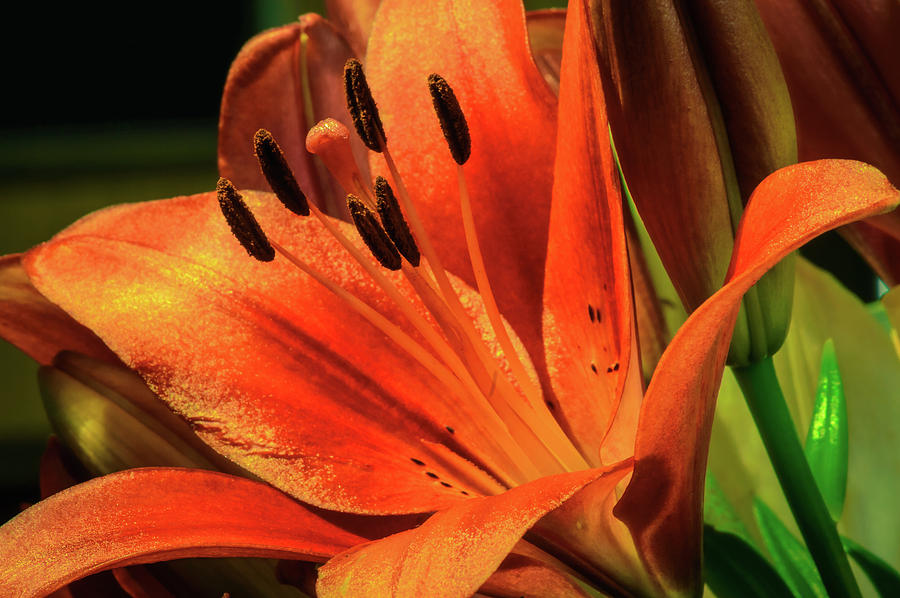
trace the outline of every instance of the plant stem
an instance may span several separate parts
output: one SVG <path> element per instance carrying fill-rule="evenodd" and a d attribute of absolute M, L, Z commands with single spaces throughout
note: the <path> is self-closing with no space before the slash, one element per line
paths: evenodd
<path fill-rule="evenodd" d="M 739 383 L 793 515 L 830 596 L 854 598 L 860 597 L 860 592 L 838 535 L 836 527 L 813 477 L 799 440 L 778 381 L 771 357 L 747 366 L 732 368 Z"/>

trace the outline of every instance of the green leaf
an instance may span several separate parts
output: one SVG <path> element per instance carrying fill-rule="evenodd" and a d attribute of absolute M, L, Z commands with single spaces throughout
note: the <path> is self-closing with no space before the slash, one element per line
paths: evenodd
<path fill-rule="evenodd" d="M 883 302 L 879 300 L 866 304 L 866 308 L 872 316 L 882 327 L 889 334 L 892 328 L 890 317 Z"/>
<path fill-rule="evenodd" d="M 798 258 L 792 321 L 785 345 L 774 357 L 775 366 L 800 438 L 806 435 L 815 405 L 815 390 L 819 381 L 822 347 L 828 338 L 833 337 L 847 403 L 850 449 L 846 496 L 839 532 L 855 539 L 900 571 L 900 509 L 896 507 L 900 489 L 900 404 L 896 391 L 900 386 L 900 336 L 900 286 L 881 299 L 896 329 L 889 336 L 860 300 L 845 289 L 831 275 Z M 762 540 L 753 513 L 753 497 L 757 496 L 776 512 L 792 531 L 796 529 L 751 417 L 732 374 L 726 370 L 719 396 L 709 455 L 709 466 L 724 492 L 754 539 Z"/>
<path fill-rule="evenodd" d="M 833 341 L 829 338 L 823 346 L 820 374 L 815 403 L 805 445 L 805 453 L 814 477 L 830 513 L 836 522 L 840 519 L 845 498 L 848 469 L 848 429 L 847 408 L 841 375 L 839 370 Z"/>
<path fill-rule="evenodd" d="M 856 562 L 864 571 L 882 598 L 892 598 L 900 595 L 900 574 L 885 561 L 849 538 L 842 537 L 842 542 L 846 550 Z"/>
<path fill-rule="evenodd" d="M 819 576 L 812 558 L 806 548 L 784 525 L 775 513 L 761 500 L 754 500 L 754 513 L 766 546 L 774 562 L 775 568 L 785 580 L 795 595 L 804 598 L 827 598 L 827 594 Z"/>
<path fill-rule="evenodd" d="M 704 525 L 704 574 L 705 582 L 716 595 L 731 598 L 792 598 L 793 595 L 785 582 L 767 561 L 759 553 L 756 549 L 737 535 L 719 531 L 709 525 Z"/>
<path fill-rule="evenodd" d="M 727 532 L 740 538 L 755 548 L 755 544 L 747 529 L 727 497 L 722 490 L 712 472 L 708 471 L 705 480 L 704 507 L 704 522 L 720 532 Z"/>

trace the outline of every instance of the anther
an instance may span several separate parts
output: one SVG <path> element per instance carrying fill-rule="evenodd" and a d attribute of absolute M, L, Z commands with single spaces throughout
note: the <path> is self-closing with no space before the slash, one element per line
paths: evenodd
<path fill-rule="evenodd" d="M 270 132 L 264 129 L 259 129 L 254 136 L 254 150 L 262 172 L 274 193 L 287 209 L 296 214 L 306 216 L 310 214 L 308 203 L 295 178 L 280 147 Z"/>
<path fill-rule="evenodd" d="M 387 235 L 378 222 L 373 212 L 366 207 L 356 196 L 349 194 L 347 200 L 350 213 L 356 227 L 361 237 L 379 263 L 389 270 L 399 270 L 401 266 L 401 260 L 400 255 Z"/>
<path fill-rule="evenodd" d="M 248 253 L 248 254 L 260 261 L 267 262 L 274 260 L 275 252 L 258 223 L 238 192 L 230 181 L 224 178 L 220 178 L 216 186 L 217 196 L 222 212 L 234 235 Z"/>
<path fill-rule="evenodd" d="M 428 85 L 432 98 L 435 111 L 438 117 L 443 134 L 448 144 L 453 159 L 461 165 L 467 161 L 471 152 L 471 141 L 466 120 L 458 101 L 452 89 L 445 79 L 435 73 L 428 76 Z"/>
<path fill-rule="evenodd" d="M 385 178 L 378 175 L 374 187 L 377 200 L 377 209 L 383 225 L 386 232 L 400 253 L 413 267 L 418 267 L 420 263 L 420 252 L 405 220 L 393 191 Z"/>
<path fill-rule="evenodd" d="M 382 123 L 360 62 L 352 57 L 345 62 L 344 73 L 345 91 L 348 109 L 358 134 L 368 148 L 377 152 L 382 152 L 382 142 L 386 140 Z"/>

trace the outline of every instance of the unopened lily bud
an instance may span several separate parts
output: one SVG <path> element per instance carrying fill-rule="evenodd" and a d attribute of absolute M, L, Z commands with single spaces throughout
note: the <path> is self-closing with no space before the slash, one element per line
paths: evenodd
<path fill-rule="evenodd" d="M 610 120 L 622 168 L 640 214 L 667 271 L 686 309 L 691 312 L 723 284 L 743 209 L 756 185 L 775 170 L 796 162 L 796 145 L 790 100 L 775 52 L 751 0 L 726 3 L 716 0 L 705 0 L 677 5 L 673 2 L 618 2 L 611 0 L 594 0 L 594 10 L 599 13 L 598 43 L 606 58 L 605 80 Z M 775 352 L 783 341 L 789 320 L 793 271 L 790 264 L 779 266 L 749 292 L 736 327 L 730 358 L 732 363 L 748 363 Z"/>
<path fill-rule="evenodd" d="M 233 473 L 239 473 L 238 468 L 206 447 L 191 430 L 189 425 L 169 410 L 153 393 L 139 376 L 125 367 L 107 364 L 77 353 L 63 352 L 56 357 L 53 366 L 42 367 L 39 373 L 41 393 L 51 425 L 61 441 L 77 458 L 87 471 L 94 475 L 105 475 L 113 472 L 137 467 L 168 466 L 224 470 Z"/>

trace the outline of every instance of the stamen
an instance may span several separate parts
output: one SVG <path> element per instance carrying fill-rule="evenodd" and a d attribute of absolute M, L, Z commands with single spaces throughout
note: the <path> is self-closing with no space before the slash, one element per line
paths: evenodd
<path fill-rule="evenodd" d="M 518 485 L 539 475 L 527 455 L 509 436 L 502 419 L 485 405 L 481 405 L 484 398 L 472 393 L 472 382 L 458 378 L 442 363 L 396 325 L 359 298 L 341 287 L 274 241 L 271 246 L 291 263 L 342 300 L 380 330 L 424 367 L 461 401 L 468 405 L 467 396 L 476 400 L 472 406 L 477 410 L 470 416 L 479 427 L 483 427 L 484 438 L 500 450 L 492 455 L 502 460 L 495 472 L 509 485 Z"/>
<path fill-rule="evenodd" d="M 370 149 L 382 152 L 395 183 L 416 244 L 421 250 L 435 279 L 437 290 L 427 278 L 420 278 L 418 268 L 402 265 L 404 273 L 448 336 L 448 342 L 459 341 L 456 354 L 446 355 L 447 346 L 441 342 L 431 343 L 464 384 L 477 383 L 477 388 L 473 397 L 480 402 L 485 400 L 505 424 L 518 445 L 525 449 L 529 461 L 545 474 L 563 469 L 571 471 L 587 467 L 586 463 L 540 400 L 540 391 L 527 378 L 520 386 L 527 396 L 522 397 L 512 383 L 501 371 L 469 319 L 439 260 L 388 149 L 374 103 L 359 62 L 350 60 L 345 67 L 345 87 L 349 108 L 359 135 Z M 465 120 L 455 96 L 446 81 L 435 75 L 429 79 L 433 100 L 454 159 L 461 165 L 468 159 L 471 145 Z M 516 369 L 515 349 L 509 355 L 511 368 Z M 459 369 L 459 357 L 466 362 L 463 370 Z M 536 397 L 540 407 L 533 405 Z"/>
<path fill-rule="evenodd" d="M 432 97 L 434 108 L 439 120 L 442 131 L 447 142 L 453 159 L 460 165 L 464 164 L 469 158 L 471 151 L 471 140 L 466 120 L 453 90 L 444 78 L 437 74 L 432 73 L 428 78 L 428 85 Z"/>
<path fill-rule="evenodd" d="M 269 262 L 275 258 L 275 252 L 254 216 L 244 202 L 241 196 L 230 181 L 224 178 L 220 178 L 216 186 L 217 196 L 221 210 L 232 232 L 250 256 L 260 261 Z"/>
<path fill-rule="evenodd" d="M 389 270 L 399 270 L 402 264 L 399 253 L 388 236 L 377 221 L 373 212 L 366 207 L 356 196 L 349 194 L 347 200 L 351 216 L 361 237 L 379 263 Z"/>
<path fill-rule="evenodd" d="M 543 402 L 540 388 L 533 383 L 509 337 L 488 278 L 476 231 L 470 199 L 462 165 L 458 165 L 457 174 L 462 219 L 470 260 L 479 293 L 482 297 L 491 326 L 503 352 L 506 356 L 514 378 L 517 380 L 525 395 L 531 409 L 522 414 L 524 418 L 533 429 L 542 431 L 542 439 L 556 459 L 571 471 L 586 468 L 587 463 L 564 433 Z"/>
<path fill-rule="evenodd" d="M 379 153 L 386 139 L 382 123 L 360 62 L 352 57 L 345 62 L 344 75 L 345 91 L 348 109 L 358 134 L 368 148 Z"/>
<path fill-rule="evenodd" d="M 587 468 L 584 461 L 565 436 L 554 419 L 549 423 L 571 459 L 559 458 L 545 445 L 535 430 L 541 429 L 529 424 L 526 420 L 533 420 L 536 411 L 527 402 L 522 410 L 518 409 L 521 404 L 518 394 L 504 375 L 494 377 L 478 375 L 479 387 L 496 411 L 510 427 L 511 432 L 520 444 L 529 448 L 529 454 L 544 472 L 557 470 L 557 464 L 568 464 L 563 466 L 570 471 Z M 466 347 L 466 362 L 473 376 L 490 371 L 497 372 L 498 367 L 481 340 L 452 287 L 414 205 L 388 148 L 384 146 L 383 153 L 387 165 L 397 186 L 399 194 L 417 242 L 426 258 L 443 297 L 463 335 L 461 339 Z M 493 393 L 497 386 L 497 396 Z"/>
<path fill-rule="evenodd" d="M 254 150 L 262 172 L 274 193 L 287 209 L 298 215 L 305 216 L 309 215 L 309 208 L 308 203 L 295 178 L 280 147 L 270 132 L 264 129 L 259 129 L 254 136 Z"/>
<path fill-rule="evenodd" d="M 393 191 L 385 178 L 378 175 L 375 184 L 375 193 L 377 200 L 377 209 L 385 230 L 399 251 L 413 267 L 418 267 L 420 263 L 420 254 Z"/>

